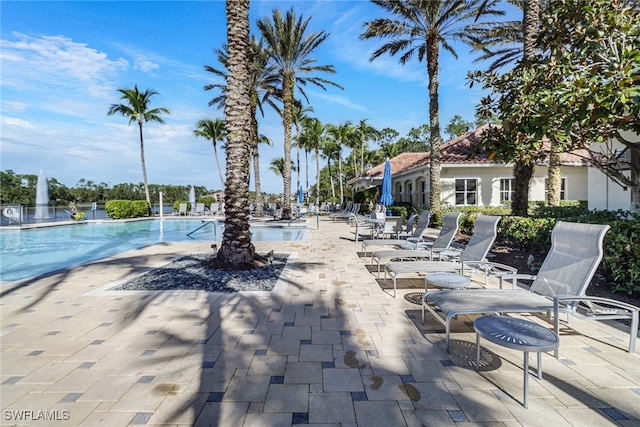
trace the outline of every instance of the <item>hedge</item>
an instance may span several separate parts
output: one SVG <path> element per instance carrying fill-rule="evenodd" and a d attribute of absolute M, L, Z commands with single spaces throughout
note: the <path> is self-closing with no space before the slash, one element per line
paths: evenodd
<path fill-rule="evenodd" d="M 143 200 L 137 200 L 133 201 L 127 200 L 112 200 L 105 203 L 105 208 L 106 212 L 111 218 L 118 219 L 145 217 L 149 216 L 150 208 L 149 204 Z"/>

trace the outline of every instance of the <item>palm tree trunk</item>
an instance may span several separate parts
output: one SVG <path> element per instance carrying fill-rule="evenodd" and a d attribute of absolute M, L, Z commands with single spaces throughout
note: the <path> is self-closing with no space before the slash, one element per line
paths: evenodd
<path fill-rule="evenodd" d="M 300 187 L 301 183 L 301 179 L 300 156 L 300 147 L 299 142 L 300 132 L 300 128 L 298 123 L 296 123 L 296 137 L 297 141 L 296 146 L 296 172 L 297 178 L 296 193 Z"/>
<path fill-rule="evenodd" d="M 514 199 L 512 203 L 512 214 L 518 216 L 528 216 L 528 200 L 530 188 L 530 180 L 533 175 L 533 170 L 535 166 L 535 162 L 529 158 L 517 159 L 514 166 Z M 524 14 L 523 21 L 524 39 L 523 56 L 524 62 L 523 66 L 527 66 L 527 63 L 535 58 L 536 52 L 536 41 L 538 33 L 539 15 L 539 0 L 524 0 Z"/>
<path fill-rule="evenodd" d="M 316 205 L 319 205 L 320 185 L 320 155 L 319 148 L 315 148 L 316 158 Z"/>
<path fill-rule="evenodd" d="M 143 136 L 143 125 L 141 121 L 138 122 L 139 126 L 140 145 L 141 161 L 142 169 L 144 188 L 146 200 L 149 206 L 149 214 L 151 207 L 151 203 L 147 177 L 145 159 L 144 153 Z"/>
<path fill-rule="evenodd" d="M 428 89 L 429 93 L 429 101 L 430 137 L 431 152 L 430 157 L 430 209 L 435 210 L 440 210 L 441 188 L 440 184 L 441 166 L 441 157 L 440 148 L 442 139 L 441 138 L 439 118 L 438 87 L 438 68 L 439 52 L 438 39 L 430 38 L 427 42 L 427 69 L 429 77 Z"/>
<path fill-rule="evenodd" d="M 309 190 L 309 165 L 308 158 L 309 150 L 306 150 L 305 148 L 305 180 L 306 180 L 305 184 L 305 188 L 308 192 Z"/>
<path fill-rule="evenodd" d="M 221 185 L 221 189 L 224 189 L 225 187 L 224 179 L 220 165 L 219 158 L 217 150 L 217 140 L 216 142 L 214 138 L 213 142 L 214 156 L 215 156 L 216 166 L 218 170 L 219 177 Z"/>
<path fill-rule="evenodd" d="M 339 187 L 340 195 L 340 204 L 342 205 L 344 202 L 344 191 L 343 187 L 342 170 L 342 165 L 341 156 L 339 152 L 338 155 L 338 169 L 339 167 L 338 174 Z"/>
<path fill-rule="evenodd" d="M 291 209 L 291 137 L 292 117 L 293 95 L 295 76 L 286 74 L 283 78 L 283 114 L 284 136 L 284 160 L 283 171 L 284 191 L 282 215 L 282 219 L 291 219 L 292 210 Z"/>
<path fill-rule="evenodd" d="M 249 23 L 248 19 L 249 7 L 249 0 L 226 1 L 228 49 L 228 66 L 227 89 L 225 107 L 227 138 L 227 163 L 225 193 L 225 224 L 222 243 L 215 259 L 217 265 L 227 268 L 241 268 L 254 262 L 255 249 L 251 241 L 251 234 L 249 230 L 249 188 L 247 180 L 249 169 L 249 150 L 251 143 L 251 120 L 250 72 Z"/>
<path fill-rule="evenodd" d="M 548 188 L 547 201 L 549 206 L 559 206 L 561 198 L 561 173 L 562 171 L 560 159 L 560 149 L 556 141 L 552 141 L 549 156 L 548 176 L 547 183 Z"/>
<path fill-rule="evenodd" d="M 255 201 L 254 216 L 261 217 L 264 215 L 264 202 L 261 190 L 261 184 L 259 168 L 260 167 L 259 156 L 258 122 L 256 118 L 257 108 L 252 102 L 251 123 L 252 121 L 252 133 L 251 137 L 252 141 L 252 147 L 255 191 Z"/>

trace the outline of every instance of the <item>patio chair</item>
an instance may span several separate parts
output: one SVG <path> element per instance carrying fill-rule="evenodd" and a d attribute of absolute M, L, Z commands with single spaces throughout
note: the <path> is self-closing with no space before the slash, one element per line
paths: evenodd
<path fill-rule="evenodd" d="M 422 241 L 422 237 L 430 222 L 431 210 L 425 210 L 420 215 L 415 229 L 412 234 L 404 238 L 386 239 L 374 239 L 364 240 L 362 243 L 362 248 L 364 252 L 367 252 L 368 247 L 373 246 L 398 246 L 409 241 L 417 242 Z"/>
<path fill-rule="evenodd" d="M 534 280 L 528 290 L 514 284 L 513 289 L 476 289 L 441 291 L 437 290 L 426 292 L 423 299 L 423 320 L 426 309 L 445 326 L 446 349 L 448 352 L 451 319 L 461 314 L 506 313 L 525 313 L 546 312 L 548 316 L 553 312 L 555 333 L 559 333 L 559 318 L 561 312 L 567 313 L 569 321 L 574 316 L 589 320 L 627 319 L 631 321 L 629 352 L 635 352 L 640 307 L 606 298 L 586 296 L 586 290 L 603 256 L 602 242 L 610 226 L 604 225 L 571 223 L 559 221 L 553 228 L 551 248 L 540 268 L 536 276 L 518 275 L 518 279 Z"/>
<path fill-rule="evenodd" d="M 377 232 L 381 225 L 384 220 L 384 213 L 377 212 L 372 212 L 368 217 L 364 218 L 359 217 L 352 213 L 350 215 L 349 222 L 355 226 L 355 240 L 357 243 L 364 232 L 368 231 L 370 236 L 372 236 Z"/>
<path fill-rule="evenodd" d="M 485 266 L 489 265 L 485 258 L 489 250 L 493 244 L 497 235 L 497 224 L 501 218 L 498 216 L 478 215 L 475 222 L 473 234 L 463 251 L 459 253 L 459 259 L 455 261 L 400 261 L 387 263 L 384 268 L 386 281 L 387 274 L 392 278 L 394 290 L 393 294 L 394 298 L 396 297 L 397 285 L 397 277 L 403 274 L 412 273 L 424 274 L 438 272 L 451 272 L 464 274 L 465 270 L 465 263 L 473 261 L 483 261 Z M 450 251 L 443 251 L 439 254 L 448 254 Z M 451 255 L 458 253 L 451 251 Z M 468 271 L 472 267 L 467 267 Z"/>
<path fill-rule="evenodd" d="M 432 262 L 434 254 L 439 256 L 440 253 L 449 249 L 459 227 L 459 219 L 462 213 L 454 212 L 449 212 L 444 215 L 443 222 L 443 226 L 437 238 L 432 242 L 413 242 L 405 243 L 399 247 L 402 249 L 391 249 L 377 250 L 372 252 L 371 261 L 372 265 L 377 259 L 378 273 L 379 278 L 383 261 L 387 260 L 396 259 L 400 261 L 410 259 L 422 259 L 427 258 Z"/>

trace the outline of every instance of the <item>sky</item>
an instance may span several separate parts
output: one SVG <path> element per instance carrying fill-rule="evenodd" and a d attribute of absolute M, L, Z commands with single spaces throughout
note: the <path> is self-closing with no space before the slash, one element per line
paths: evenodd
<path fill-rule="evenodd" d="M 204 85 L 221 82 L 203 68 L 206 64 L 221 68 L 213 51 L 226 43 L 225 1 L 2 1 L 0 6 L 0 169 L 38 176 L 39 171 L 69 187 L 76 186 L 81 179 L 110 185 L 142 182 L 138 126 L 121 115 L 107 116 L 110 105 L 121 103 L 119 89 L 137 87 L 157 91 L 149 107 L 167 107 L 172 114 L 164 116 L 165 124 L 145 123 L 143 127 L 145 159 L 149 184 L 205 186 L 209 190 L 221 189 L 211 141 L 193 135 L 196 124 L 201 119 L 224 118 L 223 111 L 207 105 L 217 92 L 204 90 Z M 385 15 L 380 8 L 364 0 L 311 0 L 285 1 L 252 0 L 250 6 L 251 32 L 259 35 L 254 22 L 278 9 L 285 13 L 294 3 L 296 13 L 310 19 L 308 31 L 326 31 L 330 36 L 314 53 L 318 65 L 334 65 L 337 74 L 314 74 L 341 84 L 343 90 L 329 86 L 327 91 L 309 85 L 305 88 L 315 116 L 325 123 L 359 122 L 364 119 L 376 129 L 393 128 L 403 137 L 410 129 L 429 122 L 426 64 L 416 61 L 400 65 L 397 57 L 385 55 L 371 62 L 370 56 L 383 40 L 360 41 L 365 22 Z M 443 129 L 455 114 L 474 122 L 475 108 L 483 94 L 478 87 L 468 88 L 467 71 L 486 68 L 487 64 L 475 63 L 466 45 L 454 44 L 459 59 L 441 50 L 439 84 L 441 125 Z M 272 139 L 273 147 L 260 146 L 262 191 L 273 193 L 282 192 L 282 179 L 269 170 L 271 160 L 283 156 L 283 130 L 280 117 L 267 107 L 264 117 L 259 117 L 260 133 Z M 315 160 L 310 159 L 309 182 L 315 182 Z M 224 153 L 219 151 L 223 171 L 225 166 Z"/>

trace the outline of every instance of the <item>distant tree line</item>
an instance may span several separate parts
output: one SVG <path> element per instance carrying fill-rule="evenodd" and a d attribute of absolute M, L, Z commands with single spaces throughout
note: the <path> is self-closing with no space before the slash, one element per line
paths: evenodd
<path fill-rule="evenodd" d="M 66 205 L 72 202 L 81 203 L 103 203 L 108 200 L 146 200 L 144 183 L 122 183 L 111 186 L 104 182 L 97 182 L 81 178 L 76 185 L 70 188 L 60 182 L 54 177 L 47 178 L 49 199 L 49 205 Z M 11 170 L 0 171 L 0 204 L 16 204 L 31 205 L 35 204 L 37 180 L 38 176 L 34 174 L 18 174 Z M 167 185 L 149 184 L 150 200 L 156 203 L 159 199 L 159 192 L 163 192 L 163 200 L 166 204 L 182 200 L 187 200 L 192 186 L 180 185 Z M 203 186 L 194 186 L 197 197 L 214 194 L 214 190 L 210 190 Z"/>

